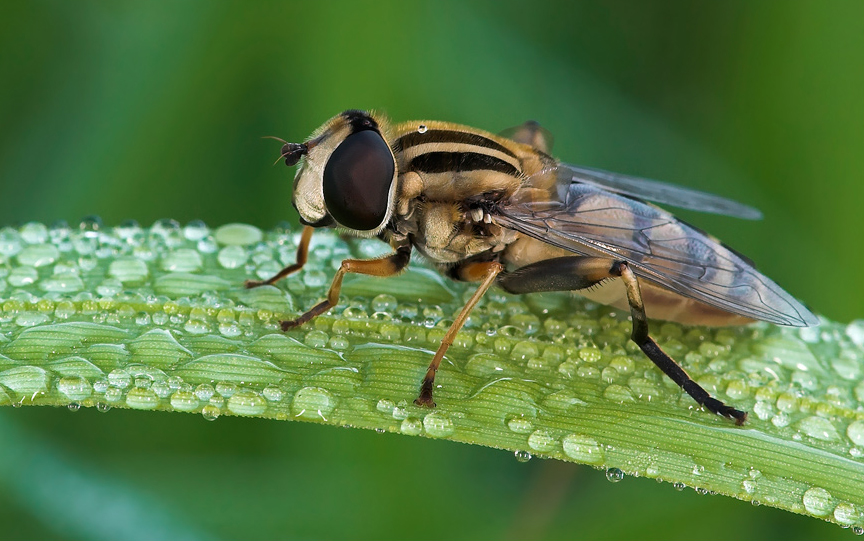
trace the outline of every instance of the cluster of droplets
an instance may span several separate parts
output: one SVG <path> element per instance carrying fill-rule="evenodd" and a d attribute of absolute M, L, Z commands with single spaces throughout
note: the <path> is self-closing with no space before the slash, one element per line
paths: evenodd
<path fill-rule="evenodd" d="M 86 219 L 76 226 L 31 224 L 0 230 L 0 402 L 18 403 L 57 391 L 75 409 L 82 405 L 196 412 L 211 420 L 225 414 L 296 418 L 365 426 L 411 435 L 458 438 L 467 426 L 461 419 L 494 411 L 507 413 L 488 422 L 503 423 L 519 461 L 536 456 L 562 458 L 601 467 L 616 453 L 589 430 L 550 429 L 552 418 L 604 416 L 591 407 L 600 399 L 648 414 L 662 405 L 681 415 L 705 415 L 629 343 L 630 322 L 626 315 L 564 293 L 512 296 L 490 290 L 460 331 L 437 378 L 439 408 L 429 412 L 411 402 L 429 359 L 473 288 L 446 281 L 436 271 L 418 265 L 384 283 L 375 277 L 349 276 L 344 283 L 341 302 L 332 312 L 287 335 L 279 330 L 279 321 L 313 305 L 325 296 L 335 269 L 347 257 L 369 258 L 387 253 L 388 246 L 371 238 L 348 243 L 330 232 L 315 232 L 306 268 L 276 286 L 243 289 L 244 279 L 265 279 L 295 261 L 299 234 L 286 226 L 267 233 L 248 225 L 232 224 L 212 230 L 200 221 L 182 225 L 166 219 L 144 229 L 133 221 L 108 229 L 97 219 Z M 751 412 L 750 425 L 864 461 L 864 320 L 844 326 L 828 323 L 817 329 L 788 330 L 762 324 L 734 329 L 708 330 L 652 322 L 653 336 L 713 394 Z M 824 497 L 815 486 L 802 495 L 803 510 L 848 525 L 861 525 L 861 511 L 851 503 Z M 626 466 L 629 473 L 661 479 L 662 466 L 646 458 Z M 759 502 L 759 479 L 744 475 L 743 491 Z M 623 469 L 608 469 L 609 480 L 623 478 Z M 446 406 L 452 399 L 461 399 L 460 411 Z"/>

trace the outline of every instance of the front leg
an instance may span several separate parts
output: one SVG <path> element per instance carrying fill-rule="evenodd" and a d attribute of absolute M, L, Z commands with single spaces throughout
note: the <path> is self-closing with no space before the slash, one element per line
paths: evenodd
<path fill-rule="evenodd" d="M 310 226 L 304 226 L 298 246 L 295 263 L 284 268 L 278 273 L 266 280 L 261 281 L 255 280 L 248 280 L 244 282 L 244 286 L 249 289 L 265 285 L 272 285 L 278 281 L 295 272 L 301 270 L 307 261 L 308 255 L 308 251 L 314 229 Z"/>
<path fill-rule="evenodd" d="M 631 312 L 632 326 L 631 340 L 637 344 L 646 356 L 698 403 L 712 412 L 734 420 L 738 426 L 746 421 L 747 413 L 731 407 L 713 397 L 687 374 L 681 366 L 664 352 L 649 334 L 648 323 L 637 278 L 627 262 L 601 258 L 572 256 L 543 260 L 502 275 L 498 283 L 507 291 L 518 294 L 545 291 L 560 291 L 585 289 L 611 278 L 619 278 L 624 282 Z"/>
<path fill-rule="evenodd" d="M 476 262 L 461 264 L 452 271 L 455 276 L 464 281 L 482 281 L 475 292 L 462 309 L 445 335 L 428 368 L 421 386 L 421 391 L 414 403 L 419 406 L 436 407 L 433 398 L 433 389 L 435 376 L 446 352 L 455 339 L 458 332 L 462 327 L 470 313 L 504 268 L 501 264 L 495 261 L 489 262 Z"/>
<path fill-rule="evenodd" d="M 346 273 L 353 273 L 383 277 L 392 276 L 402 271 L 410 262 L 411 245 L 399 246 L 394 253 L 377 259 L 365 260 L 347 259 L 342 262 L 334 277 L 327 295 L 327 299 L 316 305 L 296 319 L 280 321 L 281 329 L 284 331 L 301 325 L 326 312 L 338 303 L 343 278 Z"/>

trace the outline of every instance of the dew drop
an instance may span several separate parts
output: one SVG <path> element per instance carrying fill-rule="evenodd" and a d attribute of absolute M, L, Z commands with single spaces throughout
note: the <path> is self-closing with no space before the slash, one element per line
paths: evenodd
<path fill-rule="evenodd" d="M 82 400 L 91 396 L 93 390 L 89 381 L 83 377 L 77 376 L 67 376 L 59 379 L 57 385 L 58 391 L 71 400 Z"/>
<path fill-rule="evenodd" d="M 423 420 L 424 427 L 427 434 L 433 437 L 445 437 L 451 435 L 454 431 L 454 427 L 451 419 L 439 412 L 433 412 L 426 415 Z"/>
<path fill-rule="evenodd" d="M 209 229 L 203 221 L 199 220 L 193 220 L 186 225 L 183 229 L 184 236 L 188 241 L 196 242 L 206 237 L 209 233 Z"/>
<path fill-rule="evenodd" d="M 608 481 L 615 483 L 622 481 L 624 479 L 625 475 L 623 471 L 617 468 L 608 468 L 605 474 Z"/>
<path fill-rule="evenodd" d="M 531 449 L 537 452 L 548 453 L 555 451 L 559 445 L 558 441 L 549 431 L 540 429 L 533 432 L 528 439 L 528 444 Z"/>
<path fill-rule="evenodd" d="M 844 502 L 838 504 L 834 510 L 833 515 L 837 522 L 842 525 L 852 525 L 860 522 L 864 516 L 858 507 L 850 503 Z"/>
<path fill-rule="evenodd" d="M 798 422 L 799 431 L 808 436 L 823 441 L 835 441 L 841 439 L 836 429 L 830 421 L 822 417 L 810 416 Z"/>
<path fill-rule="evenodd" d="M 284 394 L 281 388 L 277 386 L 273 385 L 269 385 L 262 390 L 262 396 L 266 399 L 271 402 L 280 402 L 284 398 Z"/>
<path fill-rule="evenodd" d="M 757 486 L 757 482 L 751 479 L 747 479 L 742 482 L 742 487 L 747 494 L 754 494 L 756 490 Z"/>
<path fill-rule="evenodd" d="M 248 259 L 248 254 L 246 249 L 242 246 L 238 246 L 227 246 L 220 250 L 217 257 L 217 261 L 223 268 L 230 269 L 235 269 L 243 266 Z"/>
<path fill-rule="evenodd" d="M 404 434 L 409 435 L 415 436 L 421 434 L 423 429 L 423 424 L 422 420 L 416 417 L 406 417 L 401 423 L 400 428 L 400 432 Z"/>
<path fill-rule="evenodd" d="M 108 375 L 108 382 L 110 386 L 121 389 L 128 387 L 132 381 L 132 377 L 126 370 L 120 369 L 114 369 Z"/>
<path fill-rule="evenodd" d="M 182 391 L 178 390 L 171 395 L 170 402 L 171 405 L 175 410 L 185 412 L 190 412 L 196 409 L 199 405 L 199 399 L 194 393 L 187 391 Z"/>
<path fill-rule="evenodd" d="M 864 446 L 864 421 L 860 420 L 856 420 L 850 424 L 847 428 L 847 435 L 854 445 L 859 446 Z"/>
<path fill-rule="evenodd" d="M 220 409 L 217 406 L 210 404 L 203 406 L 201 413 L 205 420 L 210 421 L 215 421 L 219 417 L 221 413 Z"/>
<path fill-rule="evenodd" d="M 307 387 L 299 389 L 295 394 L 292 406 L 292 412 L 295 417 L 300 417 L 310 419 L 319 419 L 327 421 L 330 414 L 336 406 L 336 400 L 327 389 L 315 387 Z"/>
<path fill-rule="evenodd" d="M 237 385 L 232 382 L 218 382 L 215 387 L 215 392 L 219 394 L 224 397 L 229 398 L 237 391 Z"/>
<path fill-rule="evenodd" d="M 102 413 L 106 413 L 112 409 L 112 408 L 109 404 L 102 402 L 97 402 L 96 404 L 96 408 L 98 412 Z"/>
<path fill-rule="evenodd" d="M 266 399 L 255 392 L 250 390 L 239 390 L 231 395 L 227 405 L 228 410 L 238 415 L 243 415 L 250 416 L 259 415 L 266 411 L 267 405 Z"/>
<path fill-rule="evenodd" d="M 525 463 L 531 460 L 532 456 L 531 452 L 520 450 L 516 450 L 514 454 L 516 460 L 521 463 Z"/>
<path fill-rule="evenodd" d="M 597 464 L 602 463 L 605 459 L 605 454 L 597 441 L 590 437 L 584 435 L 574 434 L 569 434 L 563 438 L 562 443 L 564 453 L 569 457 L 579 462 L 591 464 Z"/>
<path fill-rule="evenodd" d="M 263 234 L 261 230 L 251 225 L 234 223 L 236 224 L 227 224 L 220 227 L 215 231 L 214 235 L 215 239 L 219 244 L 231 246 L 246 246 L 255 244 L 259 242 L 263 239 Z"/>
<path fill-rule="evenodd" d="M 32 312 L 26 312 L 19 315 L 15 320 L 15 324 L 22 327 L 31 327 L 42 324 L 48 321 L 49 317 L 45 314 Z"/>
<path fill-rule="evenodd" d="M 382 312 L 391 313 L 395 311 L 398 305 L 397 297 L 387 294 L 379 294 L 371 302 L 370 307 L 373 312 Z"/>
<path fill-rule="evenodd" d="M 673 488 L 677 491 L 682 491 L 686 488 L 686 484 L 685 484 L 681 482 L 676 482 L 674 483 L 673 484 Z"/>
<path fill-rule="evenodd" d="M 395 408 L 395 404 L 392 400 L 386 399 L 380 399 L 376 405 L 376 409 L 380 412 L 386 415 L 392 415 L 393 411 Z"/>
<path fill-rule="evenodd" d="M 417 129 L 418 133 L 420 133 L 422 134 L 427 132 L 428 128 L 425 124 L 420 124 Z"/>
<path fill-rule="evenodd" d="M 107 402 L 118 402 L 123 399 L 122 389 L 115 387 L 110 387 L 105 390 L 104 397 Z"/>
<path fill-rule="evenodd" d="M 67 405 L 67 409 L 72 412 L 76 412 L 80 410 L 80 404 L 76 402 L 72 402 L 68 404 Z"/>
<path fill-rule="evenodd" d="M 159 403 L 159 397 L 150 389 L 136 387 L 129 390 L 126 396 L 126 405 L 133 409 L 148 410 L 155 409 Z"/>
<path fill-rule="evenodd" d="M 815 516 L 827 516 L 834 510 L 836 503 L 831 494 L 826 490 L 820 487 L 814 487 L 809 489 L 804 493 L 802 501 L 805 508 L 808 512 Z"/>
<path fill-rule="evenodd" d="M 194 393 L 199 400 L 203 402 L 208 402 L 215 393 L 213 386 L 209 384 L 199 384 L 195 389 Z"/>
<path fill-rule="evenodd" d="M 517 415 L 509 418 L 507 422 L 508 427 L 512 432 L 522 434 L 530 434 L 533 430 L 533 424 L 530 419 L 523 415 Z"/>

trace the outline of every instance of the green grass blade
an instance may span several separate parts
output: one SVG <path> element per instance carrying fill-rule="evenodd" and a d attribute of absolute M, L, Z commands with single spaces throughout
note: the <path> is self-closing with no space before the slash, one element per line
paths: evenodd
<path fill-rule="evenodd" d="M 297 236 L 284 228 L 268 232 L 235 223 L 212 230 L 201 224 L 178 225 L 166 220 L 146 229 L 133 224 L 108 230 L 95 222 L 79 230 L 35 224 L 0 230 L 0 255 L 4 275 L 0 285 L 0 404 L 140 409 L 191 412 L 210 418 L 229 415 L 298 420 L 447 439 L 606 468 L 608 476 L 645 476 L 822 518 L 864 532 L 864 322 L 845 325 L 825 321 L 819 329 L 786 329 L 763 324 L 716 330 L 655 323 L 654 336 L 707 390 L 751 415 L 744 428 L 699 409 L 628 341 L 630 325 L 626 315 L 565 293 L 510 296 L 493 290 L 478 306 L 439 371 L 435 411 L 412 405 L 430 357 L 470 289 L 448 281 L 418 264 L 397 278 L 348 277 L 339 307 L 297 331 L 282 334 L 277 323 L 323 298 L 336 265 L 345 257 L 372 257 L 387 248 L 373 239 L 346 243 L 331 232 L 316 232 L 307 269 L 274 287 L 243 290 L 243 279 L 268 276 L 294 260 Z"/>

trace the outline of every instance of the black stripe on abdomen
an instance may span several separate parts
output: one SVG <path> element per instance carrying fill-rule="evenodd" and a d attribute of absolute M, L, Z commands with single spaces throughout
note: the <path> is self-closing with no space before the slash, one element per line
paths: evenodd
<path fill-rule="evenodd" d="M 408 170 L 430 174 L 437 173 L 462 172 L 484 170 L 494 171 L 518 177 L 520 173 L 513 165 L 493 156 L 479 153 L 467 152 L 427 152 L 416 157 L 409 163 Z"/>
<path fill-rule="evenodd" d="M 484 148 L 495 150 L 511 157 L 516 158 L 514 153 L 502 145 L 493 140 L 480 135 L 462 131 L 450 130 L 429 130 L 422 133 L 418 131 L 409 133 L 397 139 L 394 147 L 403 150 L 415 146 L 428 143 L 456 143 L 473 145 Z"/>

